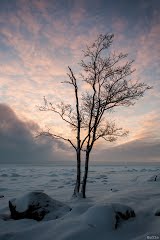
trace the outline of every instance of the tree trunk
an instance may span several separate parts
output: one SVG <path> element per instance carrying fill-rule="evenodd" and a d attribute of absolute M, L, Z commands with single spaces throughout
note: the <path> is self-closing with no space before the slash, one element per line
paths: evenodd
<path fill-rule="evenodd" d="M 86 198 L 86 186 L 88 174 L 88 167 L 89 161 L 90 151 L 87 150 L 86 153 L 85 165 L 85 169 L 83 179 L 81 190 L 82 196 L 84 198 Z"/>
<path fill-rule="evenodd" d="M 81 176 L 81 156 L 80 149 L 78 149 L 77 152 L 77 175 L 76 182 L 74 190 L 73 196 L 77 196 L 79 192 L 80 188 Z"/>

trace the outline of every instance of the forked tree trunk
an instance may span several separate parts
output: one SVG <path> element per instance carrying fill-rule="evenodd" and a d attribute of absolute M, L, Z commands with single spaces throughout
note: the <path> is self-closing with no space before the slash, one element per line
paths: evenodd
<path fill-rule="evenodd" d="M 86 198 L 86 186 L 88 174 L 88 169 L 89 161 L 90 151 L 87 150 L 86 153 L 85 165 L 85 169 L 83 179 L 81 190 L 82 196 L 84 198 Z"/>
<path fill-rule="evenodd" d="M 73 196 L 78 196 L 79 190 L 80 190 L 81 176 L 81 154 L 80 149 L 77 149 L 77 175 L 76 182 L 74 190 Z"/>

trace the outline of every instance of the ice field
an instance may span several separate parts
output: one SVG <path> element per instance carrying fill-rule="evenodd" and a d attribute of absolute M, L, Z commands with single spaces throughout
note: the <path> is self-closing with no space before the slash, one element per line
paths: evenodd
<path fill-rule="evenodd" d="M 72 211 L 60 218 L 47 221 L 43 220 L 39 222 L 30 219 L 14 220 L 10 219 L 6 221 L 1 216 L 0 219 L 0 240 L 32 240 L 30 239 L 39 240 L 39 239 L 46 240 L 53 239 L 58 240 L 87 239 L 100 240 L 111 239 L 130 240 L 134 239 L 141 240 L 153 235 L 160 238 L 160 216 L 155 216 L 155 213 L 160 210 L 160 166 L 152 165 L 129 165 L 131 166 L 123 165 L 119 166 L 109 165 L 94 165 L 90 167 L 87 188 L 87 199 L 73 199 L 72 196 L 75 180 L 75 166 L 58 166 L 53 165 L 45 166 L 0 165 L 0 215 L 9 214 L 8 203 L 9 199 L 20 197 L 29 192 L 34 191 L 39 191 L 44 192 L 54 199 L 61 201 L 69 205 L 72 209 Z M 125 206 L 131 207 L 135 212 L 136 216 L 128 221 L 122 221 L 120 225 L 117 229 L 112 228 L 114 219 L 112 210 L 115 208 L 125 208 Z"/>

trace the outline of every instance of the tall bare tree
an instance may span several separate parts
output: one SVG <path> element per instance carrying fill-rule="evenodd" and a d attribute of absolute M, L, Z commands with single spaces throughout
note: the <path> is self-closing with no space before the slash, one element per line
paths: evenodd
<path fill-rule="evenodd" d="M 114 34 L 107 34 L 103 35 L 99 35 L 97 39 L 89 47 L 88 45 L 84 53 L 84 57 L 80 64 L 82 68 L 82 72 L 80 76 L 80 81 L 88 85 L 88 90 L 82 93 L 79 98 L 77 80 L 70 66 L 68 75 L 69 80 L 64 82 L 71 85 L 72 85 L 75 93 L 75 108 L 70 105 L 62 103 L 55 108 L 52 103 L 48 103 L 48 101 L 44 98 L 45 106 L 38 108 L 42 111 L 46 111 L 50 110 L 56 113 L 76 131 L 77 142 L 73 142 L 69 139 L 63 137 L 49 132 L 49 131 L 40 133 L 43 135 L 51 136 L 55 138 L 60 138 L 70 143 L 76 151 L 77 161 L 77 178 L 74 191 L 74 195 L 79 195 L 79 191 L 84 199 L 86 196 L 86 187 L 90 154 L 96 141 L 101 138 L 107 141 L 114 141 L 119 137 L 125 136 L 128 133 L 121 128 L 116 127 L 115 121 L 109 121 L 108 116 L 111 111 L 117 107 L 122 106 L 129 106 L 134 104 L 136 100 L 143 96 L 145 91 L 151 88 L 147 84 L 132 80 L 128 77 L 133 73 L 132 66 L 133 61 L 126 61 L 127 54 L 119 53 L 118 54 L 109 52 L 109 47 L 112 45 Z M 81 150 L 85 151 L 85 166 L 83 180 L 81 186 Z"/>
<path fill-rule="evenodd" d="M 47 131 L 43 131 L 38 135 L 48 136 L 54 139 L 61 139 L 65 141 L 69 142 L 76 152 L 77 164 L 77 175 L 76 182 L 73 195 L 77 197 L 80 189 L 81 175 L 81 123 L 82 121 L 80 111 L 79 101 L 78 90 L 77 81 L 70 67 L 68 67 L 69 71 L 68 75 L 69 79 L 70 80 L 63 82 L 72 85 L 75 95 L 75 108 L 73 108 L 70 104 L 66 104 L 62 102 L 56 106 L 55 106 L 44 97 L 44 105 L 39 107 L 40 112 L 41 111 L 51 111 L 59 115 L 63 121 L 67 123 L 75 132 L 76 130 L 76 142 L 74 142 L 70 139 L 63 137 L 63 136 L 52 133 L 49 128 Z"/>

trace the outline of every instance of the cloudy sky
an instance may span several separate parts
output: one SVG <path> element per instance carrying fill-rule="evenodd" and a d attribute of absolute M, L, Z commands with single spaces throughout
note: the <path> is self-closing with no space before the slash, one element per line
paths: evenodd
<path fill-rule="evenodd" d="M 35 139 L 35 133 L 41 128 L 49 127 L 66 137 L 74 138 L 72 132 L 53 113 L 39 112 L 36 106 L 43 103 L 43 95 L 55 104 L 63 100 L 68 103 L 73 103 L 74 94 L 70 88 L 61 82 L 67 79 L 66 73 L 68 64 L 77 73 L 79 69 L 77 65 L 82 56 L 82 49 L 96 38 L 99 33 L 115 33 L 113 47 L 114 51 L 122 51 L 129 54 L 129 58 L 135 60 L 134 66 L 137 70 L 133 75 L 133 79 L 138 79 L 154 87 L 149 91 L 133 107 L 117 109 L 112 116 L 120 126 L 130 131 L 129 136 L 112 144 L 108 144 L 101 142 L 97 145 L 93 160 L 100 159 L 104 161 L 160 161 L 160 93 L 160 43 L 160 14 L 160 0 L 154 0 L 58 0 L 0 0 L 0 7 L 0 162 L 36 162 L 68 160 L 74 159 L 74 153 L 68 145 L 59 141 L 50 141 L 46 139 Z"/>

